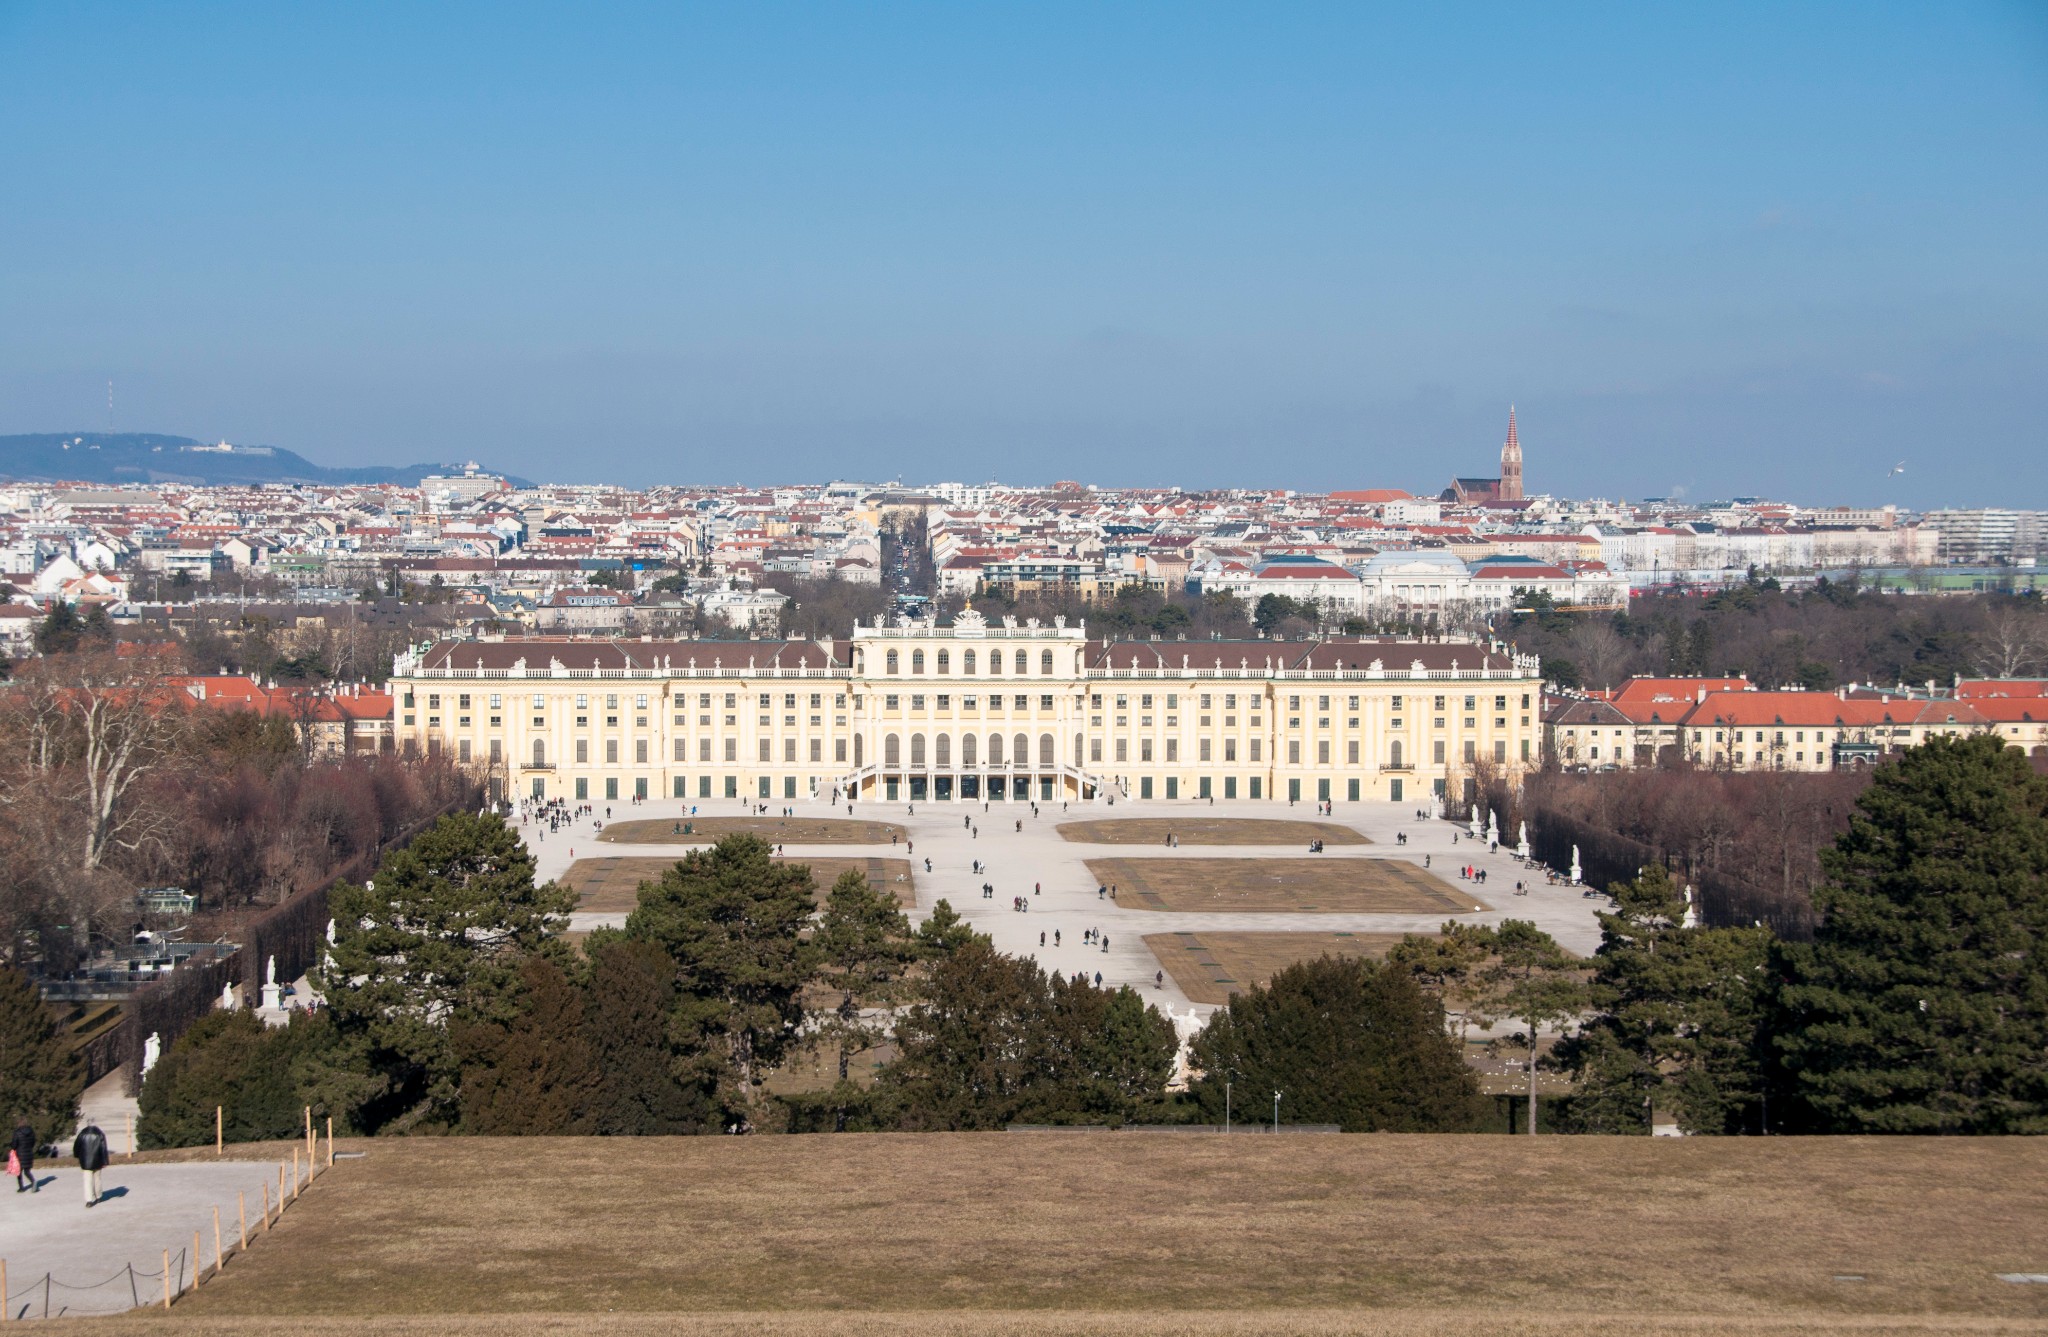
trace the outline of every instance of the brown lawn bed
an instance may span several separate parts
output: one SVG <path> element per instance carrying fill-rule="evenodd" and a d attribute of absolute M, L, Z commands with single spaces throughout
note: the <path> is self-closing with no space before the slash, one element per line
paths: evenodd
<path fill-rule="evenodd" d="M 1099 884 L 1115 886 L 1123 908 L 1187 911 L 1366 913 L 1467 913 L 1488 908 L 1479 901 L 1415 865 L 1402 860 L 1313 856 L 1256 858 L 1184 858 L 1162 857 L 1087 860 L 1086 865 Z"/>
<path fill-rule="evenodd" d="M 1188 819 L 1134 818 L 1065 822 L 1056 827 L 1061 837 L 1071 843 L 1165 845 L 1169 833 L 1183 845 L 1292 845 L 1305 848 L 1311 840 L 1321 839 L 1328 845 L 1364 845 L 1373 843 L 1354 829 L 1335 823 L 1279 819 L 1199 818 Z"/>

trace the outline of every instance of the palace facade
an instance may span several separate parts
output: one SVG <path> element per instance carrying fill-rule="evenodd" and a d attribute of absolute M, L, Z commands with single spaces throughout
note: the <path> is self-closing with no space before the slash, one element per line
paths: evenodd
<path fill-rule="evenodd" d="M 1089 640 L 1083 625 L 989 624 L 969 611 L 944 628 L 925 621 L 855 628 L 851 641 L 745 642 L 542 638 L 439 641 L 398 657 L 391 686 L 398 746 L 447 756 L 487 771 L 495 794 L 605 802 L 632 797 L 929 801 L 1087 800 L 1111 794 L 1145 799 L 1426 802 L 1494 773 L 1516 779 L 1541 756 L 1541 683 L 1536 659 L 1495 643 L 1381 638 L 1228 641 Z"/>

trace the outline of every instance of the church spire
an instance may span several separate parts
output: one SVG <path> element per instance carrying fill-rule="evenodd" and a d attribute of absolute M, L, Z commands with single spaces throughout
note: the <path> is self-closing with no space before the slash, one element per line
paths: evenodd
<path fill-rule="evenodd" d="M 1511 403 L 1506 440 L 1501 452 L 1499 497 L 1503 500 L 1518 501 L 1523 499 L 1523 458 L 1518 439 L 1514 407 Z"/>

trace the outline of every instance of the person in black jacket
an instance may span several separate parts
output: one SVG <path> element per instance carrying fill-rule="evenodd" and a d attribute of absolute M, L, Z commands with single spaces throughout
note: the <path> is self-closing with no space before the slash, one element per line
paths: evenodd
<path fill-rule="evenodd" d="M 85 1204 L 88 1209 L 98 1201 L 100 1173 L 109 1162 L 107 1138 L 96 1125 L 89 1124 L 76 1135 L 72 1150 L 83 1172 Z"/>
<path fill-rule="evenodd" d="M 10 1148 L 17 1162 L 17 1191 L 40 1191 L 33 1168 L 37 1144 L 37 1138 L 26 1118 L 19 1118 L 11 1136 Z"/>

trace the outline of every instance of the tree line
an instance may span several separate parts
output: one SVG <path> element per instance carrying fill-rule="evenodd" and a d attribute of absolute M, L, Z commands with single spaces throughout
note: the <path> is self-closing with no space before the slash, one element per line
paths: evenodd
<path fill-rule="evenodd" d="M 1550 1128 L 1639 1134 L 1667 1121 L 1695 1134 L 2048 1132 L 2048 782 L 1994 738 L 1935 739 L 1878 770 L 1822 864 L 1813 941 L 1780 941 L 1766 929 L 1701 925 L 1661 865 L 1612 887 L 1597 953 L 1575 959 L 1532 924 L 1458 925 L 1403 940 L 1381 961 L 1325 958 L 1293 965 L 1219 1009 L 1189 1047 L 1193 1081 L 1172 1090 L 1178 1044 L 1170 1022 L 1129 988 L 1101 989 L 998 952 L 942 903 L 915 929 L 889 897 L 850 872 L 815 906 L 808 873 L 747 835 L 687 855 L 647 885 L 623 930 L 593 933 L 577 953 L 559 935 L 572 898 L 556 884 L 539 885 L 518 838 L 495 817 L 446 817 L 359 886 L 336 889 L 337 938 L 321 977 L 328 1007 L 268 1033 L 245 1013 L 215 1016 L 171 1048 L 143 1088 L 144 1136 L 153 1146 L 205 1140 L 216 1103 L 227 1107 L 231 1135 L 283 1136 L 306 1103 L 351 1132 L 606 1133 L 992 1129 L 1018 1123 L 1157 1123 L 1263 1119 L 1277 1091 L 1283 1120 L 1361 1131 L 1464 1131 L 1493 1120 L 1464 1051 L 1479 1030 L 1527 1058 L 1533 1128 L 1537 1064 L 1570 1075 L 1573 1093 L 1550 1111 Z M 825 1089 L 775 1096 L 769 1081 L 799 1051 L 831 1056 L 839 1073 Z M 849 1058 L 881 1056 L 868 1082 L 849 1078 Z"/>

